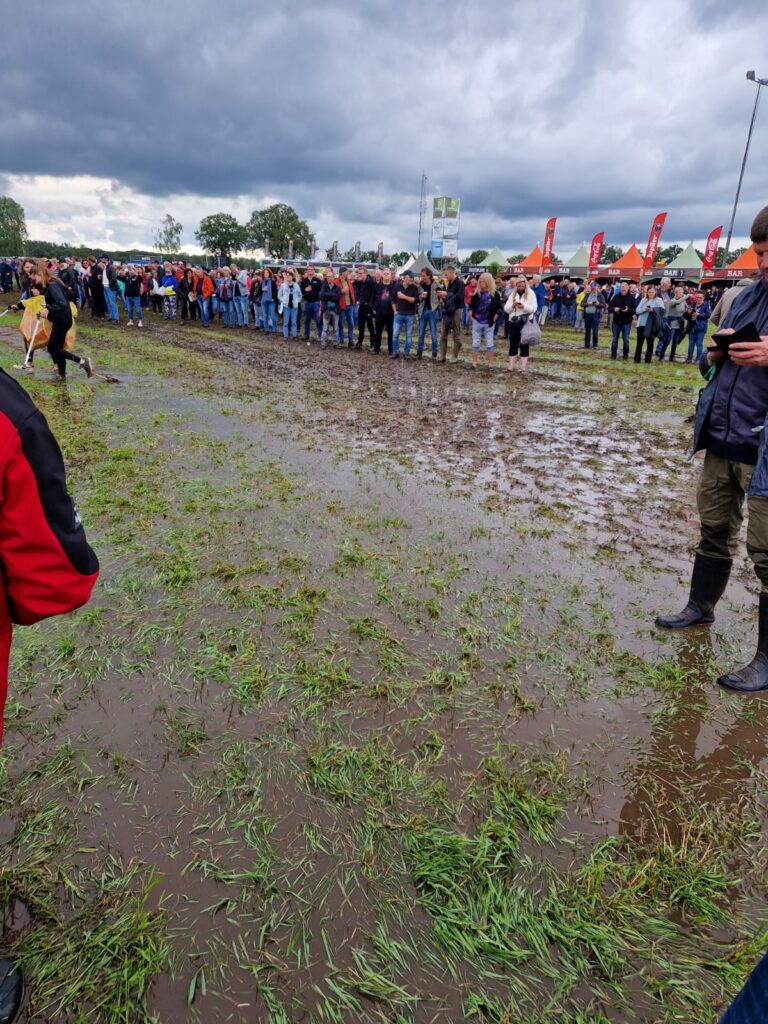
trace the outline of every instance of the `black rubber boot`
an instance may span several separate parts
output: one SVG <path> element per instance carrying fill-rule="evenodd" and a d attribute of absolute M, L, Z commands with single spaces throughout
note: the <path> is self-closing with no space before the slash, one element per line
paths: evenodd
<path fill-rule="evenodd" d="M 768 689 L 768 594 L 761 593 L 759 599 L 758 622 L 758 641 L 756 654 L 751 662 L 743 668 L 719 677 L 717 682 L 724 687 L 741 692 L 755 692 Z"/>
<path fill-rule="evenodd" d="M 694 560 L 688 604 L 678 615 L 656 617 L 655 624 L 660 627 L 665 628 L 679 629 L 701 624 L 707 624 L 714 621 L 714 608 L 724 592 L 729 578 L 732 560 L 711 558 L 697 553 Z"/>
<path fill-rule="evenodd" d="M 24 997 L 24 983 L 21 971 L 13 962 L 7 959 L 0 959 L 0 1024 L 12 1024 L 17 1018 Z"/>

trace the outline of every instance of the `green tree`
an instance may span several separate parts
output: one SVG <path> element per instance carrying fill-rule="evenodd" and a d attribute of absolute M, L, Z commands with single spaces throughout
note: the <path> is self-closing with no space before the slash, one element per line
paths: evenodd
<path fill-rule="evenodd" d="M 516 253 L 508 256 L 508 262 L 514 264 L 521 263 L 525 258 L 525 253 Z"/>
<path fill-rule="evenodd" d="M 504 268 L 498 263 L 493 262 L 488 265 L 487 270 L 495 279 L 501 273 Z"/>
<path fill-rule="evenodd" d="M 199 228 L 195 233 L 196 238 L 206 253 L 226 259 L 243 247 L 245 239 L 245 230 L 232 215 L 224 213 L 216 213 L 205 217 L 201 220 Z"/>
<path fill-rule="evenodd" d="M 683 252 L 683 248 L 677 244 L 673 244 L 668 246 L 659 248 L 656 255 L 656 262 L 666 261 L 670 262 Z"/>
<path fill-rule="evenodd" d="M 483 249 L 479 249 L 471 252 L 467 260 L 469 265 L 481 265 L 488 255 L 488 251 Z"/>
<path fill-rule="evenodd" d="M 165 216 L 153 236 L 156 249 L 164 254 L 171 255 L 176 255 L 180 251 L 181 243 L 182 225 L 172 217 L 168 212 Z"/>
<path fill-rule="evenodd" d="M 308 255 L 310 251 L 311 231 L 306 221 L 302 220 L 291 206 L 280 202 L 262 210 L 254 210 L 244 228 L 246 248 L 253 250 L 262 247 L 268 238 L 271 255 L 282 260 L 288 257 L 289 241 L 293 241 L 295 254 Z"/>
<path fill-rule="evenodd" d="M 623 255 L 623 251 L 620 247 L 612 245 L 604 245 L 602 255 L 602 260 L 604 264 L 612 264 Z"/>
<path fill-rule="evenodd" d="M 24 209 L 14 199 L 4 195 L 0 199 L 0 255 L 19 256 L 24 254 L 27 240 L 27 232 Z"/>

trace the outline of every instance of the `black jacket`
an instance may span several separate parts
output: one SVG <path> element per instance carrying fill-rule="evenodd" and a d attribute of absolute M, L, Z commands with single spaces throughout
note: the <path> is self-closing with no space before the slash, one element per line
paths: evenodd
<path fill-rule="evenodd" d="M 369 273 L 363 281 L 354 281 L 355 297 L 357 302 L 373 307 L 375 302 L 377 287 L 375 279 Z"/>
<path fill-rule="evenodd" d="M 452 316 L 456 310 L 463 310 L 464 302 L 464 286 L 461 280 L 456 276 L 453 281 L 446 285 L 446 295 L 443 301 L 442 309 L 446 316 Z"/>
<path fill-rule="evenodd" d="M 488 313 L 488 324 L 493 326 L 502 306 L 502 303 L 497 290 L 491 298 Z M 473 317 L 476 315 L 480 300 L 480 292 L 476 290 L 470 301 L 469 307 Z"/>
<path fill-rule="evenodd" d="M 623 297 L 619 292 L 611 299 L 608 305 L 608 312 L 613 314 L 615 324 L 619 325 L 631 323 L 635 312 L 636 304 L 636 299 L 629 292 Z M 626 307 L 626 312 L 622 312 L 623 308 Z"/>
<path fill-rule="evenodd" d="M 303 277 L 300 283 L 302 294 L 303 302 L 316 302 L 320 301 L 321 289 L 323 283 L 319 277 L 314 276 L 309 279 Z M 310 291 L 306 291 L 309 287 Z"/>
<path fill-rule="evenodd" d="M 59 279 L 53 278 L 44 292 L 49 321 L 53 324 L 59 323 L 69 325 L 72 321 L 72 316 L 69 304 L 70 300 L 65 287 Z"/>
<path fill-rule="evenodd" d="M 323 283 L 320 292 L 320 299 L 324 311 L 338 311 L 340 305 L 341 293 L 339 286 L 334 283 L 330 285 Z"/>

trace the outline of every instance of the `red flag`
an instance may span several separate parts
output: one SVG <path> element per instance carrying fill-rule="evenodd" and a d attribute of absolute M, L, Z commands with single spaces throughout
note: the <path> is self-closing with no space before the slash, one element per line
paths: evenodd
<path fill-rule="evenodd" d="M 551 262 L 551 256 L 553 248 L 556 222 L 557 217 L 549 219 L 546 226 L 544 242 L 542 248 L 542 266 L 548 266 Z"/>
<path fill-rule="evenodd" d="M 604 240 L 604 231 L 596 233 L 591 242 L 589 253 L 589 276 L 594 276 L 597 271 L 601 257 Z"/>
<path fill-rule="evenodd" d="M 653 265 L 666 218 L 667 214 L 665 211 L 657 215 L 653 221 L 648 240 L 642 269 L 647 270 Z"/>
<path fill-rule="evenodd" d="M 712 230 L 706 242 L 704 253 L 702 271 L 707 272 L 711 270 L 714 266 L 715 261 L 720 238 L 722 233 L 722 225 Z"/>

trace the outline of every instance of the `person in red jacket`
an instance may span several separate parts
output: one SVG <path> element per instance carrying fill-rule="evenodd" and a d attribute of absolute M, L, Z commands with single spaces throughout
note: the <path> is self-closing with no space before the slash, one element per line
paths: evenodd
<path fill-rule="evenodd" d="M 0 743 L 2 739 L 2 714 L 6 701 L 9 657 L 13 624 L 30 625 L 45 618 L 71 611 L 87 603 L 99 572 L 99 563 L 88 542 L 76 508 L 68 493 L 62 453 L 43 416 L 20 385 L 0 369 Z M 23 997 L 23 978 L 11 960 L 0 959 L 0 1024 L 9 1024 L 16 1019 Z"/>

